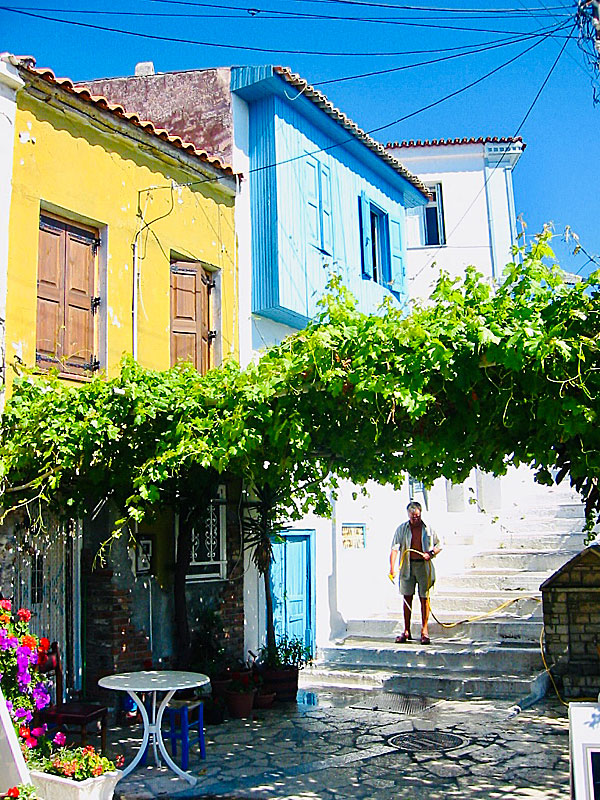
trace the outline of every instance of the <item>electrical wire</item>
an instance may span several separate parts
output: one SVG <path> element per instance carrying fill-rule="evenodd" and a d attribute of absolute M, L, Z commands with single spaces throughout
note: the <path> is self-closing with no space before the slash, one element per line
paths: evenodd
<path fill-rule="evenodd" d="M 0 6 L 0 11 L 4 11 L 50 22 L 118 34 L 153 40 L 210 47 L 253 52 L 289 54 L 294 55 L 311 55 L 329 57 L 374 57 L 397 56 L 402 54 L 397 52 L 341 52 L 298 50 L 275 48 L 268 48 L 246 45 L 239 45 L 227 43 L 218 43 L 188 39 L 181 37 L 170 37 L 83 22 L 70 19 L 60 19 L 8 6 Z M 436 22 L 436 29 L 516 35 L 527 35 L 529 32 L 500 30 L 495 29 L 445 25 Z M 405 22 L 397 21 L 399 25 L 431 29 L 431 23 Z"/>
<path fill-rule="evenodd" d="M 576 27 L 575 23 L 552 65 L 520 123 L 512 137 L 514 139 L 518 136 L 524 125 L 531 113 L 549 80 L 574 33 Z M 486 188 L 492 176 L 499 167 L 505 156 L 508 151 L 505 150 L 496 164 L 486 177 L 483 185 L 461 217 L 457 222 L 447 238 L 450 238 L 465 218 L 481 194 Z M 430 267 L 444 245 L 440 245 L 428 260 L 412 278 L 414 280 L 420 276 L 425 269 Z"/>
<path fill-rule="evenodd" d="M 532 38 L 536 38 L 543 34 L 538 32 L 530 35 L 494 43 L 475 49 L 474 49 L 420 62 L 414 62 L 410 64 L 397 67 L 340 77 L 317 82 L 312 85 L 319 86 L 384 75 L 419 67 L 424 66 L 429 66 L 473 54 L 489 51 L 501 47 L 505 47 L 524 42 Z"/>
<path fill-rule="evenodd" d="M 393 18 L 365 17 L 353 17 L 271 9 L 265 9 L 243 6 L 234 6 L 216 3 L 188 2 L 184 0 L 150 0 L 154 2 L 158 2 L 202 8 L 213 8 L 228 11 L 244 11 L 244 14 L 197 14 L 191 15 L 187 13 L 112 10 L 93 8 L 73 9 L 39 6 L 6 6 L 14 10 L 22 10 L 42 12 L 86 14 L 97 16 L 115 16 L 155 18 L 176 18 L 197 19 L 213 18 L 242 19 L 254 18 L 259 19 L 302 19 L 332 21 L 388 24 L 402 24 L 403 20 Z M 507 15 L 499 15 L 493 19 L 513 19 Z M 431 20 L 427 17 L 418 17 L 412 16 L 411 20 Z M 571 14 L 562 14 L 563 17 L 570 18 Z M 457 19 L 473 19 L 470 17 L 460 17 Z M 558 15 L 552 15 L 554 19 L 558 20 Z"/>

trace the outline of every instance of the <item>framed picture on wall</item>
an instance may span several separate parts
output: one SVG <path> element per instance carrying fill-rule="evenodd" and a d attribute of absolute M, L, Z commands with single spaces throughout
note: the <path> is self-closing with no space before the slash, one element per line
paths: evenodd
<path fill-rule="evenodd" d="M 151 538 L 147 537 L 142 537 L 138 539 L 136 553 L 136 574 L 141 575 L 151 573 L 153 547 L 153 542 Z"/>
<path fill-rule="evenodd" d="M 569 704 L 569 727 L 571 770 L 571 797 L 577 800 L 600 800 L 600 703 L 578 703 L 574 702 Z"/>

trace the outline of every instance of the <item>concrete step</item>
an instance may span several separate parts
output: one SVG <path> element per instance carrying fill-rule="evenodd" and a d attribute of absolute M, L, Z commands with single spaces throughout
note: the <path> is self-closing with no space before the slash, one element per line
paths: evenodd
<path fill-rule="evenodd" d="M 429 626 L 432 636 L 439 638 L 461 640 L 467 639 L 497 643 L 510 642 L 518 644 L 527 643 L 537 647 L 543 623 L 540 604 L 537 610 L 537 614 L 533 614 L 528 618 L 512 615 L 508 612 L 494 617 L 473 622 L 468 622 L 450 627 L 444 627 L 431 618 Z M 360 638 L 375 641 L 391 641 L 402 632 L 404 624 L 402 614 L 377 619 L 363 620 L 350 620 L 347 624 L 347 639 Z M 465 614 L 455 613 L 436 614 L 441 623 L 454 623 L 465 618 Z"/>
<path fill-rule="evenodd" d="M 499 609 L 505 602 L 512 601 L 508 607 L 512 614 L 527 617 L 536 612 L 538 608 L 541 596 L 539 591 L 489 590 L 462 588 L 454 590 L 442 588 L 440 580 L 440 588 L 435 588 L 430 597 L 431 609 L 438 616 L 448 613 L 453 619 L 460 619 L 498 610 L 498 614 L 506 609 Z M 464 581 L 469 581 L 467 576 Z"/>
<path fill-rule="evenodd" d="M 584 533 L 580 531 L 576 534 L 560 532 L 547 531 L 543 532 L 535 531 L 530 533 L 514 532 L 505 529 L 491 534 L 478 542 L 480 551 L 501 551 L 505 550 L 518 551 L 522 549 L 528 551 L 551 551 L 564 550 L 572 556 L 580 552 L 583 548 Z"/>
<path fill-rule="evenodd" d="M 523 592 L 537 593 L 541 584 L 554 570 L 542 572 L 535 572 L 524 569 L 501 569 L 497 568 L 487 569 L 476 568 L 469 570 L 465 573 L 443 576 L 440 580 L 441 593 L 433 592 L 431 601 L 433 607 L 434 599 L 449 591 L 461 589 L 467 580 L 470 589 L 492 592 L 516 591 Z"/>
<path fill-rule="evenodd" d="M 474 569 L 481 570 L 481 569 L 502 571 L 518 569 L 524 569 L 536 572 L 552 574 L 573 557 L 578 551 L 563 549 L 552 550 L 529 549 L 511 549 L 505 548 L 479 552 L 469 561 L 469 566 Z"/>
<path fill-rule="evenodd" d="M 581 534 L 585 519 L 582 519 L 570 517 L 566 518 L 554 517 L 536 517 L 528 513 L 525 517 L 503 517 L 498 521 L 497 526 L 516 533 L 524 533 L 529 532 L 542 533 L 546 532 L 568 534 L 575 536 Z"/>
<path fill-rule="evenodd" d="M 317 664 L 300 672 L 300 686 L 376 689 L 393 692 L 450 698 L 512 699 L 517 702 L 531 696 L 540 697 L 545 694 L 548 684 L 548 677 L 545 671 L 533 673 L 528 676 L 508 673 L 504 675 L 488 675 L 472 670 L 460 670 L 456 671 L 431 669 L 426 670 L 394 672 L 367 670 L 360 667 L 346 668 Z"/>
<path fill-rule="evenodd" d="M 422 645 L 418 638 L 402 645 L 395 644 L 393 640 L 375 642 L 367 639 L 349 638 L 343 644 L 319 649 L 319 661 L 329 666 L 378 668 L 395 672 L 409 670 L 417 666 L 419 670 L 465 671 L 499 675 L 507 674 L 524 675 L 544 669 L 539 647 L 530 645 L 519 647 L 466 640 L 437 639 L 433 638 L 430 645 Z"/>

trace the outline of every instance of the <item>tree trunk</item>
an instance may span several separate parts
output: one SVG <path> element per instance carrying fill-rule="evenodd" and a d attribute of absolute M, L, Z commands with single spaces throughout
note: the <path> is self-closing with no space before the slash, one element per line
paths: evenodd
<path fill-rule="evenodd" d="M 273 600 L 271 582 L 271 563 L 269 562 L 266 570 L 263 574 L 264 582 L 266 605 L 266 624 L 267 644 L 268 652 L 275 652 L 275 632 L 274 623 Z"/>

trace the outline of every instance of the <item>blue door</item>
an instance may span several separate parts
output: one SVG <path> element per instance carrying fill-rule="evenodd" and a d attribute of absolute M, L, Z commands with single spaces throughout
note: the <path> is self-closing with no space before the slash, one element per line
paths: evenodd
<path fill-rule="evenodd" d="M 314 595 L 312 562 L 313 554 L 312 540 L 314 531 L 294 531 L 281 534 L 283 541 L 273 545 L 273 553 L 274 557 L 271 569 L 275 629 L 277 637 L 286 633 L 289 637 L 300 637 L 313 653 L 314 630 Z"/>

